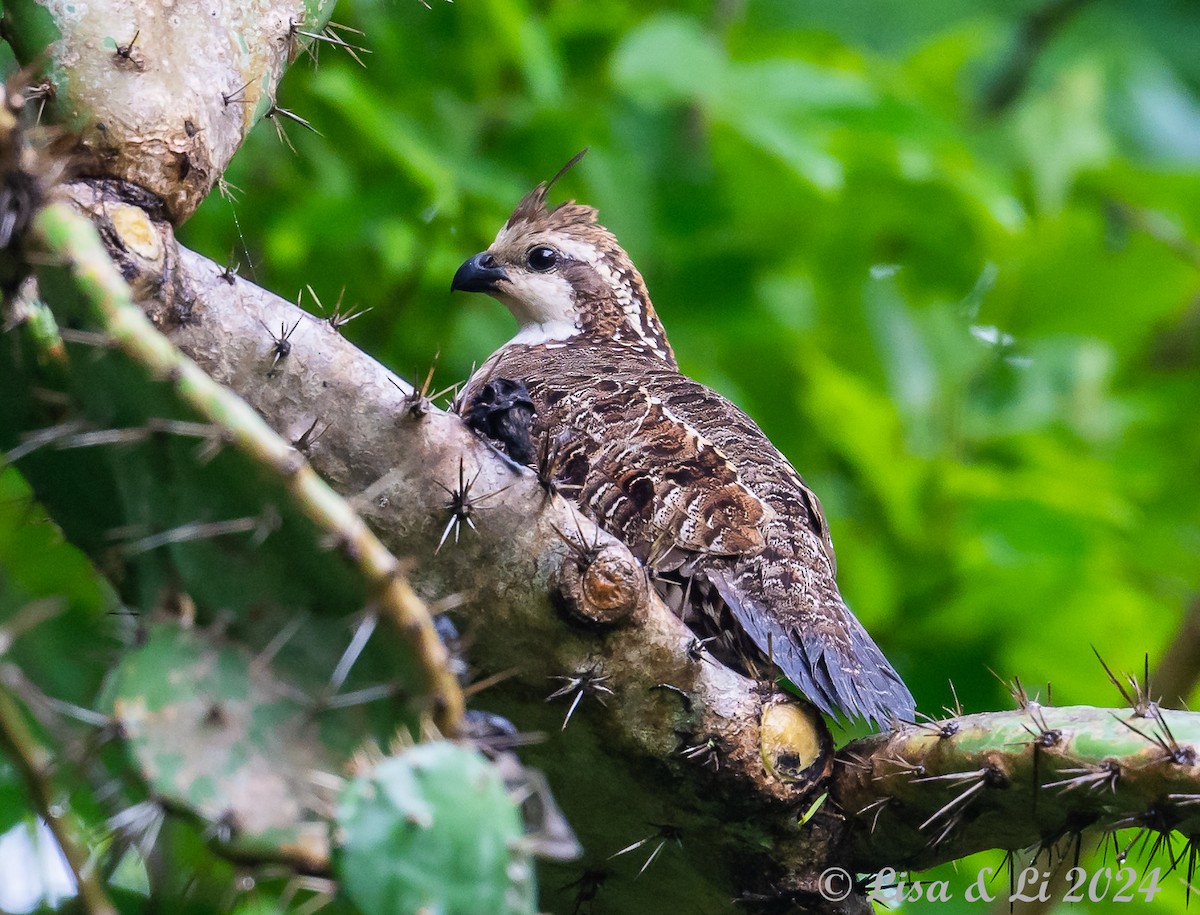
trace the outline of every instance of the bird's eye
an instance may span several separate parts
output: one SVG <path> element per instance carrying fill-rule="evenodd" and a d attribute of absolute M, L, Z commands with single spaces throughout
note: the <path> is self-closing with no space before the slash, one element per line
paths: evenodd
<path fill-rule="evenodd" d="M 538 246 L 531 249 L 527 255 L 527 264 L 534 270 L 540 272 L 546 272 L 554 268 L 558 259 L 558 254 L 554 249 L 547 246 Z"/>

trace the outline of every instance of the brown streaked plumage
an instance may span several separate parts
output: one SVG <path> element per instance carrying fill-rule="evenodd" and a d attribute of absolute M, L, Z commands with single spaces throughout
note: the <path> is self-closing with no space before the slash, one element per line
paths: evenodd
<path fill-rule="evenodd" d="M 551 208 L 546 203 L 550 182 L 525 195 L 488 250 L 468 260 L 455 275 L 452 288 L 488 293 L 509 307 L 521 325 L 515 338 L 492 355 L 469 382 L 462 399 L 467 404 L 489 380 L 503 378 L 525 382 L 535 406 L 534 437 L 557 443 L 556 480 L 598 524 L 624 540 L 651 568 L 659 588 L 700 636 L 717 636 L 709 645 L 721 659 L 757 675 L 768 672 L 768 656 L 820 710 L 883 722 L 913 714 L 912 695 L 841 599 L 836 585 L 833 549 L 819 502 L 790 464 L 747 415 L 719 394 L 681 374 L 639 272 L 593 208 L 570 202 Z"/>

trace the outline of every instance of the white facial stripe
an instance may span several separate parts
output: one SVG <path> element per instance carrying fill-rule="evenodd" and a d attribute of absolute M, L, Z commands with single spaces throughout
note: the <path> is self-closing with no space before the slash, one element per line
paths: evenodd
<path fill-rule="evenodd" d="M 544 242 L 556 248 L 567 257 L 580 262 L 584 262 L 596 267 L 602 259 L 599 251 L 595 245 L 564 235 L 560 235 L 552 238 L 547 237 Z"/>
<path fill-rule="evenodd" d="M 594 245 L 559 233 L 538 232 L 522 237 L 523 250 L 519 253 L 522 260 L 527 251 L 540 245 L 546 245 L 556 249 L 570 259 L 596 266 L 602 261 L 600 253 Z M 508 243 L 508 229 L 502 228 L 493 243 L 492 249 L 499 250 L 505 248 Z"/>
<path fill-rule="evenodd" d="M 660 343 L 647 325 L 645 304 L 636 297 L 627 277 L 613 267 L 612 262 L 603 256 L 596 246 L 570 237 L 556 237 L 552 242 L 564 255 L 578 261 L 587 262 L 614 292 L 616 303 L 625 316 L 625 322 L 635 335 L 653 350 L 663 356 L 667 355 L 662 349 Z"/>
<path fill-rule="evenodd" d="M 617 300 L 625 314 L 634 315 L 641 310 L 640 303 L 636 303 L 628 293 L 626 278 L 613 268 L 611 261 L 603 256 L 597 246 L 569 237 L 556 237 L 552 243 L 566 256 L 574 260 L 589 264 L 606 284 L 616 292 Z"/>

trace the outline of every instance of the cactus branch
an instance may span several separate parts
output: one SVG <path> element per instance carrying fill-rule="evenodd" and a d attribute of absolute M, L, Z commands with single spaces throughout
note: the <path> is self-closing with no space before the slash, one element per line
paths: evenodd
<path fill-rule="evenodd" d="M 306 123 L 275 105 L 277 85 L 290 64 L 315 40 L 340 43 L 349 51 L 359 50 L 326 31 L 335 0 L 266 0 L 221 4 L 219 17 L 211 5 L 177 4 L 165 9 L 159 0 L 90 0 L 88 4 L 41 3 L 36 0 L 9 0 L 3 5 L 4 31 L 22 64 L 31 67 L 48 88 L 44 103 L 49 117 L 74 131 L 76 152 L 88 173 L 123 180 L 149 191 L 176 225 L 196 209 L 221 176 L 250 130 L 264 117 L 285 114 Z M 127 32 L 113 35 L 113 23 L 129 23 Z"/>
<path fill-rule="evenodd" d="M 1200 834 L 1200 715 L 1152 708 L 1141 716 L 1133 709 L 1111 710 L 1082 707 L 1043 707 L 1030 701 L 1024 710 L 966 716 L 937 723 L 939 729 L 906 724 L 890 734 L 854 742 L 840 753 L 831 794 L 852 820 L 848 855 L 861 872 L 887 867 L 918 870 L 989 848 L 1023 849 L 1092 827 L 1110 831 L 1135 825 L 1164 833 Z"/>

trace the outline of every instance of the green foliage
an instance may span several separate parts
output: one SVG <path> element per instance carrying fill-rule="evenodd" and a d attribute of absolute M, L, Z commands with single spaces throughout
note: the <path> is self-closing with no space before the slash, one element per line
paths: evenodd
<path fill-rule="evenodd" d="M 344 835 L 338 858 L 338 873 L 346 880 L 348 893 L 364 915 L 401 915 L 425 911 L 433 915 L 472 915 L 483 912 L 501 915 L 532 915 L 537 909 L 531 856 L 521 846 L 523 827 L 520 811 L 497 771 L 475 750 L 442 741 L 412 747 L 374 766 L 370 773 L 351 780 L 342 793 L 337 820 Z"/>

